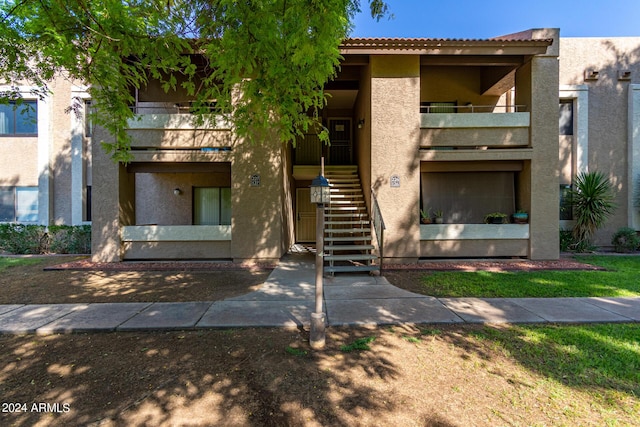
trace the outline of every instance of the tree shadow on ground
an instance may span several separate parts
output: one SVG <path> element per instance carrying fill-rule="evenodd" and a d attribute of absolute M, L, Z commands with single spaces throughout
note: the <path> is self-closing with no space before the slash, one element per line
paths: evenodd
<path fill-rule="evenodd" d="M 167 333 L 128 333 L 18 337 L 10 336 L 0 337 L 4 369 L 0 373 L 0 388 L 5 402 L 37 402 L 58 403 L 61 409 L 66 403 L 70 411 L 54 414 L 33 412 L 2 414 L 13 426 L 44 424 L 51 425 L 225 425 L 285 426 L 292 425 L 325 425 L 340 426 L 409 423 L 400 404 L 385 392 L 385 385 L 400 380 L 402 368 L 394 362 L 395 345 L 386 341 L 371 351 L 345 353 L 339 350 L 341 345 L 359 337 L 376 335 L 376 331 L 331 330 L 327 348 L 321 352 L 313 352 L 308 348 L 306 332 L 269 329 L 173 332 Z M 430 417 L 423 415 L 419 425 L 453 426 L 451 422 L 437 415 Z"/>

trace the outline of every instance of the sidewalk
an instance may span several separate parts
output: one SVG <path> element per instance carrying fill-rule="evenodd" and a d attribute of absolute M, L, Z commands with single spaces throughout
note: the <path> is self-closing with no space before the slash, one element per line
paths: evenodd
<path fill-rule="evenodd" d="M 310 315 L 314 308 L 315 288 L 314 260 L 310 254 L 290 254 L 283 258 L 259 290 L 242 296 L 214 302 L 154 303 L 124 303 L 0 305 L 0 333 L 19 334 L 31 333 L 44 334 L 78 332 L 164 330 L 252 327 L 305 327 L 309 325 Z M 640 298 L 436 298 L 412 293 L 393 286 L 383 277 L 359 275 L 345 275 L 324 278 L 325 312 L 329 326 L 335 326 L 440 323 L 545 323 L 640 322 Z"/>

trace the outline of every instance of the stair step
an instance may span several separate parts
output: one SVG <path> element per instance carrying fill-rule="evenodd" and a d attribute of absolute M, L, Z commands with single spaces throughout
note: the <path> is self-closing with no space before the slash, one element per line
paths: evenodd
<path fill-rule="evenodd" d="M 352 221 L 326 221 L 324 222 L 325 226 L 334 225 L 364 225 L 369 226 L 370 222 L 366 220 L 354 220 Z"/>
<path fill-rule="evenodd" d="M 347 228 L 341 229 L 329 228 L 325 228 L 325 233 L 341 234 L 350 233 L 369 233 L 371 232 L 371 228 Z"/>
<path fill-rule="evenodd" d="M 371 235 L 362 235 L 360 236 L 325 236 L 324 239 L 325 242 L 344 242 L 365 241 L 371 241 L 372 239 Z"/>
<path fill-rule="evenodd" d="M 369 265 L 364 266 L 328 266 L 324 267 L 324 271 L 327 273 L 352 272 L 368 272 L 375 271 L 379 270 L 379 266 Z"/>
<path fill-rule="evenodd" d="M 366 254 L 345 254 L 343 255 L 324 255 L 324 260 L 327 261 L 367 261 L 374 260 L 378 258 L 376 255 Z"/>
<path fill-rule="evenodd" d="M 354 251 L 363 250 L 372 250 L 376 248 L 372 245 L 325 245 L 324 248 L 325 251 L 336 251 L 341 250 L 339 251 L 346 250 Z"/>
<path fill-rule="evenodd" d="M 368 216 L 367 213 L 325 213 L 325 217 L 328 218 L 365 218 Z"/>
<path fill-rule="evenodd" d="M 366 208 L 363 206 L 344 206 L 337 205 L 333 206 L 325 206 L 325 212 L 328 211 L 366 211 Z"/>
<path fill-rule="evenodd" d="M 331 200 L 336 199 L 361 199 L 364 197 L 362 193 L 352 193 L 348 194 L 341 193 L 337 194 L 332 194 L 331 196 Z"/>
<path fill-rule="evenodd" d="M 365 201 L 361 200 L 337 199 L 330 199 L 332 200 L 328 203 L 331 205 L 338 206 L 363 206 Z"/>

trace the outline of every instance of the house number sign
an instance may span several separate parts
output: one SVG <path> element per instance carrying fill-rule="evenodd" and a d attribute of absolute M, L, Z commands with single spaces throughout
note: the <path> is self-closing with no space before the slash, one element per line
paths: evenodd
<path fill-rule="evenodd" d="M 251 187 L 259 187 L 260 185 L 260 176 L 259 174 L 255 174 L 251 176 L 250 183 Z"/>
<path fill-rule="evenodd" d="M 390 178 L 390 187 L 394 188 L 399 187 L 400 187 L 400 177 L 397 175 L 392 175 Z"/>

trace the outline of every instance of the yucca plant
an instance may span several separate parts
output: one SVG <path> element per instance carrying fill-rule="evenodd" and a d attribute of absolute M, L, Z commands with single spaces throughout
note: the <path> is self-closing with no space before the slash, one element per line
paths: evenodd
<path fill-rule="evenodd" d="M 612 215 L 617 207 L 614 201 L 615 196 L 612 184 L 606 176 L 600 172 L 596 171 L 592 172 L 580 173 L 577 177 L 575 183 L 575 189 L 571 192 L 575 223 L 573 233 L 576 249 L 585 248 L 590 246 L 591 240 L 597 229 L 601 228 L 606 220 Z"/>

